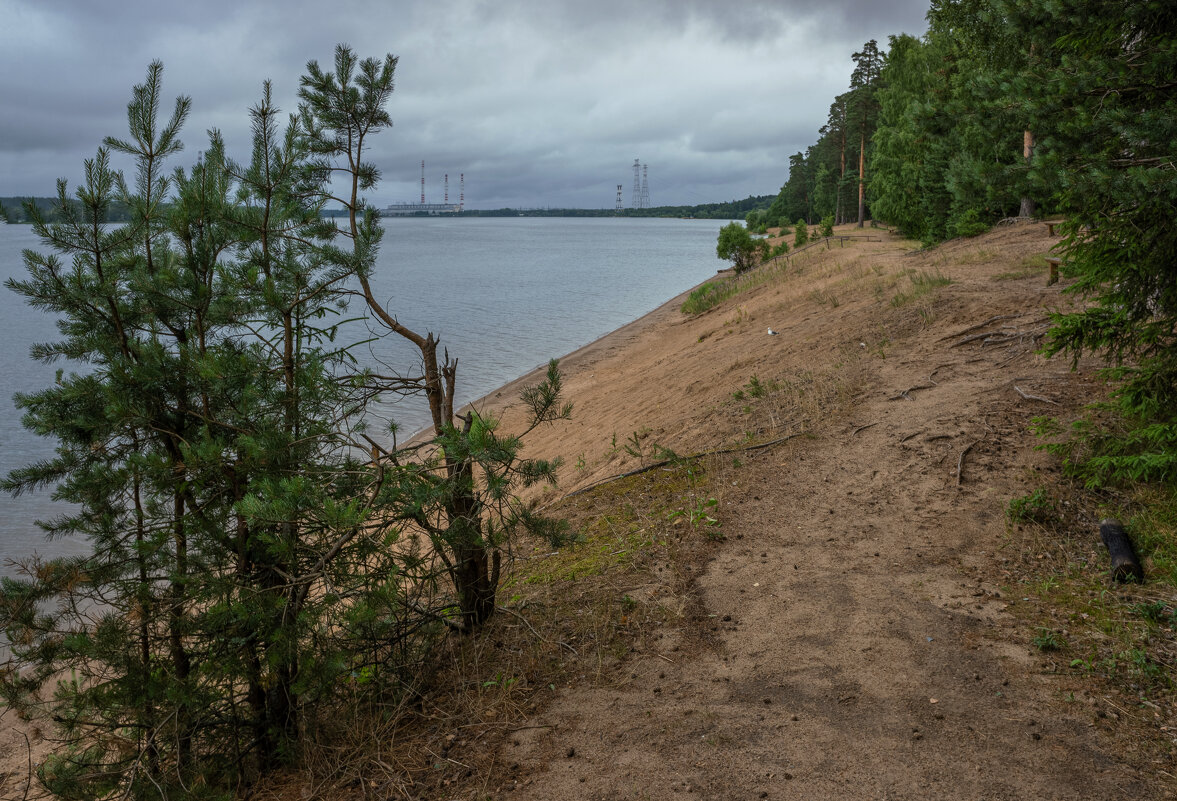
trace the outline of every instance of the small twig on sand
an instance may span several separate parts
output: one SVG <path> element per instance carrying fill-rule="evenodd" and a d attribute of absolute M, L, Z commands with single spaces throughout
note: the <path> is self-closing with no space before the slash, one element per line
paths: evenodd
<path fill-rule="evenodd" d="M 956 475 L 956 482 L 957 486 L 961 486 L 963 464 L 966 456 L 971 449 L 976 445 L 978 441 L 973 441 L 962 451 L 958 460 L 958 463 Z"/>
<path fill-rule="evenodd" d="M 863 425 L 856 428 L 851 432 L 852 436 L 862 431 L 872 427 L 878 424 L 878 421 L 869 424 Z"/>
<path fill-rule="evenodd" d="M 1010 362 L 1023 355 L 1029 351 L 1022 350 L 1015 350 L 1012 354 L 1002 361 L 996 364 L 997 367 L 1003 367 Z"/>
<path fill-rule="evenodd" d="M 21 732 L 25 740 L 28 758 L 28 772 L 24 792 L 22 797 L 22 801 L 27 801 L 28 795 L 32 784 L 32 780 L 34 775 L 31 749 L 31 745 L 27 733 Z"/>
<path fill-rule="evenodd" d="M 1022 342 L 1028 337 L 1035 341 L 1045 334 L 1049 330 L 1049 326 L 1041 326 L 1041 327 L 1024 331 L 1015 329 L 1012 333 L 985 339 L 982 343 L 982 347 L 987 347 L 991 345 L 1000 345 L 1015 341 Z"/>
<path fill-rule="evenodd" d="M 1059 405 L 1057 402 L 1044 397 L 1028 394 L 1015 384 L 1013 387 L 1018 394 L 1025 399 L 1039 401 L 1054 405 Z"/>
<path fill-rule="evenodd" d="M 497 610 L 510 614 L 519 620 L 539 639 L 545 643 L 559 645 L 565 648 L 574 655 L 578 654 L 573 647 L 562 641 L 552 641 L 545 638 L 521 615 L 513 610 L 502 606 L 496 606 Z"/>
<path fill-rule="evenodd" d="M 472 770 L 471 766 L 449 757 L 436 754 L 432 749 L 426 748 L 425 750 L 437 759 L 443 759 L 451 763 L 467 769 Z"/>
<path fill-rule="evenodd" d="M 933 388 L 938 385 L 933 382 L 932 384 L 928 384 L 912 386 L 889 398 L 889 400 L 897 400 L 901 398 L 914 401 L 915 400 L 911 398 L 909 393 L 919 390 Z"/>
<path fill-rule="evenodd" d="M 947 367 L 954 366 L 954 362 L 947 363 L 941 364 L 934 368 L 929 375 L 929 380 L 934 382 L 934 377 L 937 372 L 941 369 Z"/>
<path fill-rule="evenodd" d="M 528 725 L 515 728 L 508 730 L 508 733 L 515 733 L 526 730 L 550 728 L 556 728 L 555 724 L 541 724 L 537 725 Z"/>
<path fill-rule="evenodd" d="M 1109 697 L 1103 695 L 1103 700 L 1111 706 L 1127 717 L 1138 720 L 1137 716 L 1132 714 L 1122 707 L 1113 702 Z"/>

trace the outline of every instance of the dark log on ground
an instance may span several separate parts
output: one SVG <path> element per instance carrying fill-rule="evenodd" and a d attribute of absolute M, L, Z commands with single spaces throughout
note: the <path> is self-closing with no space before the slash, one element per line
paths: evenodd
<path fill-rule="evenodd" d="M 1118 520 L 1109 518 L 1100 521 L 1100 536 L 1110 555 L 1114 579 L 1119 582 L 1135 581 L 1143 582 L 1144 578 L 1143 570 L 1130 537 Z"/>

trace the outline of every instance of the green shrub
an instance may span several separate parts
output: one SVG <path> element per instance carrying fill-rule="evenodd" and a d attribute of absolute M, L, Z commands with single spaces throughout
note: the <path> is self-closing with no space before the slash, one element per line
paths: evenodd
<path fill-rule="evenodd" d="M 951 218 L 948 223 L 949 235 L 959 237 L 973 237 L 987 232 L 990 226 L 981 220 L 980 212 L 976 209 L 972 208 Z"/>
<path fill-rule="evenodd" d="M 1056 509 L 1053 501 L 1043 488 L 1039 488 L 1028 495 L 1011 499 L 1008 503 L 1006 509 L 1006 517 L 1009 522 L 1015 524 L 1029 522 L 1044 522 L 1056 514 Z"/>
<path fill-rule="evenodd" d="M 721 228 L 717 241 L 716 253 L 718 258 L 732 261 L 735 273 L 743 273 L 759 264 L 768 256 L 769 246 L 766 240 L 754 238 L 744 225 L 734 222 Z"/>
<path fill-rule="evenodd" d="M 804 219 L 798 219 L 795 224 L 795 230 L 794 248 L 804 246 L 809 240 L 809 235 L 807 223 Z"/>
<path fill-rule="evenodd" d="M 829 237 L 833 235 L 834 219 L 833 215 L 829 215 L 822 218 L 820 225 L 819 236 L 824 237 Z"/>

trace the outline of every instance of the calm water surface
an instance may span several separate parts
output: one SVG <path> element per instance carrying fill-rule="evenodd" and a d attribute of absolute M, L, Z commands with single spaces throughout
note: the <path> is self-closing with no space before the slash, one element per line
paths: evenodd
<path fill-rule="evenodd" d="M 433 331 L 458 361 L 458 401 L 471 401 L 556 356 L 567 353 L 636 318 L 715 273 L 720 264 L 714 255 L 720 221 L 547 218 L 411 218 L 385 220 L 386 233 L 373 283 L 377 294 L 401 322 L 417 332 Z M 20 296 L 0 287 L 0 474 L 52 454 L 54 443 L 24 431 L 12 399 L 13 392 L 32 391 L 53 383 L 56 365 L 42 365 L 28 359 L 29 345 L 58 338 L 53 318 L 25 306 Z M 80 551 L 85 544 L 59 540 L 47 544 L 33 521 L 52 516 L 56 507 L 49 491 L 13 498 L 0 492 L 0 575 L 11 572 L 1 562 L 34 553 L 56 554 Z M 22 249 L 41 249 L 29 226 L 0 224 L 0 280 L 23 276 Z M 368 357 L 413 373 L 415 350 L 391 339 L 374 345 Z M 429 421 L 422 403 L 411 400 L 398 403 L 391 412 L 404 432 L 416 430 Z"/>

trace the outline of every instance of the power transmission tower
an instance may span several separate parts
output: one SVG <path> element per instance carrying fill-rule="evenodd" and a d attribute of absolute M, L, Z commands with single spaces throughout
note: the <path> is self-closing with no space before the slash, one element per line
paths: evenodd
<path fill-rule="evenodd" d="M 623 185 L 618 184 L 617 187 L 616 198 L 615 211 L 621 211 L 623 207 L 622 194 L 623 189 Z"/>
<path fill-rule="evenodd" d="M 634 179 L 633 188 L 632 208 L 636 209 L 641 208 L 641 166 L 639 160 L 635 159 L 633 166 Z"/>
<path fill-rule="evenodd" d="M 650 207 L 650 200 L 647 173 L 647 169 L 648 165 L 642 165 L 641 198 L 641 208 L 645 209 Z"/>

